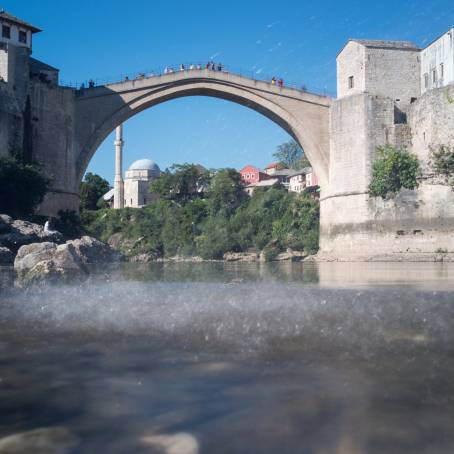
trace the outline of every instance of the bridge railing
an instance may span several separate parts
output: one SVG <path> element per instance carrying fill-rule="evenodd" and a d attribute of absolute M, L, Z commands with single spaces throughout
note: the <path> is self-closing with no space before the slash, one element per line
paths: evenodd
<path fill-rule="evenodd" d="M 149 68 L 143 71 L 122 74 L 115 76 L 88 79 L 82 82 L 68 81 L 61 81 L 60 86 L 71 88 L 73 89 L 88 88 L 91 80 L 95 86 L 101 86 L 127 81 L 161 76 L 172 72 L 176 73 L 181 71 L 180 67 L 181 63 L 175 65 L 169 65 L 164 68 L 157 69 Z M 261 69 L 255 70 L 248 70 L 222 65 L 222 71 L 252 80 L 270 83 L 274 76 L 278 81 L 280 77 L 277 73 L 272 75 L 264 73 Z M 317 87 L 309 84 L 290 82 L 283 78 L 284 87 L 298 90 L 304 92 L 308 92 L 330 97 L 334 97 L 332 93 L 325 88 Z M 188 63 L 183 63 L 184 67 L 184 71 L 188 71 L 200 69 L 206 69 L 207 63 L 199 63 L 190 62 Z M 218 72 L 218 65 L 215 63 L 215 69 L 210 71 Z"/>

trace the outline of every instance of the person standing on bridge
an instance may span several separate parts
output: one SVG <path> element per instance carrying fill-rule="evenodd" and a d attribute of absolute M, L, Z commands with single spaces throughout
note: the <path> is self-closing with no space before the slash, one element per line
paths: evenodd
<path fill-rule="evenodd" d="M 278 82 L 278 84 L 279 88 L 283 88 L 283 79 L 279 79 Z"/>
<path fill-rule="evenodd" d="M 94 88 L 95 84 L 96 83 L 92 80 L 94 79 L 90 79 L 88 83 L 88 87 L 90 88 Z"/>
<path fill-rule="evenodd" d="M 180 71 L 185 71 L 185 66 L 186 65 L 182 64 L 180 66 Z"/>
<path fill-rule="evenodd" d="M 206 65 L 206 69 L 209 70 L 211 65 L 211 64 L 209 61 Z"/>
<path fill-rule="evenodd" d="M 276 77 L 273 77 L 271 80 L 271 85 L 274 85 L 272 86 L 276 85 Z"/>
<path fill-rule="evenodd" d="M 211 70 L 213 71 L 217 70 L 216 69 L 215 63 L 213 62 L 212 61 Z"/>
<path fill-rule="evenodd" d="M 223 68 L 223 66 L 220 62 L 217 67 L 218 71 L 222 72 Z"/>

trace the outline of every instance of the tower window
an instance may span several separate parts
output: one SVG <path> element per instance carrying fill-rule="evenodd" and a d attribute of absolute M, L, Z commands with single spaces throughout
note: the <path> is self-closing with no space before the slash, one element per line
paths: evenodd
<path fill-rule="evenodd" d="M 426 74 L 424 74 L 424 84 L 425 88 L 428 88 L 429 82 L 429 76 L 426 72 Z"/>
<path fill-rule="evenodd" d="M 444 65 L 442 62 L 440 65 L 440 78 L 443 79 L 444 77 Z"/>
<path fill-rule="evenodd" d="M 436 69 L 433 69 L 432 72 L 432 79 L 433 83 L 436 83 L 437 81 L 437 73 Z"/>
<path fill-rule="evenodd" d="M 350 76 L 348 79 L 348 87 L 349 89 L 353 89 L 354 87 L 354 76 Z"/>
<path fill-rule="evenodd" d="M 27 44 L 27 32 L 25 31 L 20 30 L 19 33 L 19 42 Z"/>
<path fill-rule="evenodd" d="M 6 25 L 3 25 L 2 28 L 2 37 L 8 39 L 12 38 L 11 37 L 11 27 Z"/>

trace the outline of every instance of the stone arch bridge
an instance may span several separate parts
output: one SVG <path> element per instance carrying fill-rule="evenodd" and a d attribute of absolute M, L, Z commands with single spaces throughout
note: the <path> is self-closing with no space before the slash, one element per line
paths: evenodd
<path fill-rule="evenodd" d="M 237 103 L 257 111 L 276 123 L 291 135 L 304 149 L 322 182 L 328 180 L 329 152 L 329 116 L 330 98 L 324 97 L 290 88 L 281 88 L 265 82 L 254 80 L 231 73 L 204 69 L 191 69 L 158 76 L 125 81 L 103 86 L 80 90 L 75 93 L 74 138 L 73 143 L 75 192 L 92 157 L 99 146 L 114 129 L 131 117 L 158 104 L 174 99 L 189 96 L 210 96 Z"/>
<path fill-rule="evenodd" d="M 42 214 L 56 215 L 59 210 L 77 210 L 79 206 L 79 185 L 90 161 L 99 146 L 116 127 L 142 111 L 164 102 L 186 96 L 210 96 L 234 102 L 257 111 L 282 127 L 301 145 L 319 177 L 321 189 L 320 253 L 330 258 L 383 258 L 402 257 L 433 258 L 434 251 L 454 251 L 452 228 L 454 216 L 454 193 L 448 186 L 424 179 L 417 191 L 404 192 L 394 199 L 387 201 L 369 196 L 368 189 L 377 146 L 389 143 L 399 147 L 406 146 L 419 156 L 424 166 L 430 147 L 448 141 L 448 128 L 440 129 L 434 122 L 443 115 L 443 124 L 453 124 L 454 112 L 446 101 L 446 89 L 434 90 L 423 95 L 407 107 L 408 122 L 403 124 L 396 117 L 396 99 L 366 91 L 345 95 L 336 100 L 291 88 L 277 86 L 226 72 L 194 69 L 78 90 L 32 81 L 30 92 L 30 109 L 23 114 L 24 142 L 32 144 L 32 158 L 41 163 L 46 174 L 52 178 L 52 187 L 40 209 Z M 0 107 L 0 114 L 10 106 L 6 97 Z M 454 96 L 453 86 L 447 89 L 449 96 Z M 426 142 L 420 139 L 420 131 L 425 132 Z M 6 96 L 0 90 L 0 102 Z"/>

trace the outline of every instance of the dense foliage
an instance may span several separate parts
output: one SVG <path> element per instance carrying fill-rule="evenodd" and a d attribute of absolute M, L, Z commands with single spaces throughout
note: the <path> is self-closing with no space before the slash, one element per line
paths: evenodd
<path fill-rule="evenodd" d="M 369 191 L 372 196 L 379 196 L 385 198 L 392 194 L 399 192 L 402 188 L 413 190 L 418 186 L 418 179 L 421 174 L 420 165 L 417 157 L 406 150 L 399 150 L 390 145 L 387 145 L 377 148 L 378 159 L 373 163 L 372 174 L 372 179 L 369 187 Z"/>
<path fill-rule="evenodd" d="M 80 202 L 81 210 L 95 210 L 100 208 L 104 208 L 104 201 L 102 198 L 110 189 L 109 183 L 104 179 L 98 175 L 88 172 L 85 176 L 84 180 L 80 186 Z"/>
<path fill-rule="evenodd" d="M 433 150 L 431 156 L 431 164 L 434 171 L 439 175 L 443 176 L 454 189 L 454 146 L 441 145 L 438 150 Z"/>
<path fill-rule="evenodd" d="M 292 140 L 279 146 L 277 150 L 272 156 L 281 164 L 283 168 L 288 168 L 298 170 L 306 167 L 310 167 L 310 164 L 304 153 L 303 149 L 299 146 L 297 142 Z"/>
<path fill-rule="evenodd" d="M 0 213 L 8 214 L 14 218 L 26 218 L 32 215 L 37 207 L 42 201 L 48 189 L 49 180 L 42 175 L 39 168 L 35 165 L 31 164 L 26 164 L 15 158 L 9 157 L 2 157 L 0 160 Z"/>
<path fill-rule="evenodd" d="M 200 166 L 192 164 L 174 164 L 171 168 L 166 170 L 160 177 L 151 184 L 150 191 L 159 195 L 163 198 L 169 200 L 175 200 L 183 202 L 196 197 L 203 192 L 209 183 L 210 175 L 208 171 Z"/>
<path fill-rule="evenodd" d="M 129 255 L 144 253 L 150 254 L 155 258 L 179 255 L 197 255 L 207 259 L 221 259 L 226 252 L 239 252 L 253 249 L 257 251 L 270 250 L 276 253 L 290 247 L 314 254 L 318 248 L 319 203 L 305 195 L 295 195 L 279 187 L 256 191 L 252 197 L 247 196 L 240 182 L 239 174 L 233 169 L 223 169 L 210 176 L 204 175 L 205 191 L 194 191 L 195 185 L 184 185 L 191 190 L 176 192 L 174 183 L 169 185 L 165 191 L 162 182 L 179 181 L 171 174 L 188 171 L 188 167 L 167 171 L 164 177 L 153 184 L 151 190 L 160 189 L 161 199 L 152 203 L 141 209 L 86 211 L 82 214 L 83 225 L 88 232 L 104 241 L 111 240 L 114 234 L 120 234 L 123 251 Z"/>

